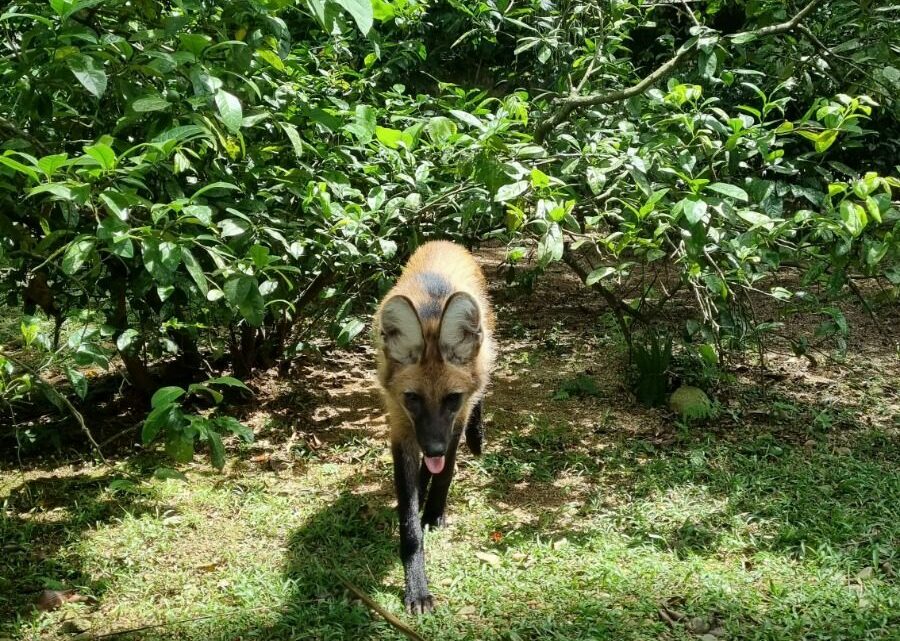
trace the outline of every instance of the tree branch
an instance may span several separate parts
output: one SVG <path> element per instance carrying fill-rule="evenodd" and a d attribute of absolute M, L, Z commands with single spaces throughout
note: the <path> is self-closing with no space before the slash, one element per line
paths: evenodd
<path fill-rule="evenodd" d="M 677 67 L 695 50 L 696 44 L 685 44 L 681 46 L 674 56 L 665 62 L 652 72 L 633 85 L 624 89 L 601 94 L 573 95 L 555 100 L 556 111 L 544 118 L 540 119 L 535 127 L 534 138 L 536 143 L 541 144 L 549 132 L 564 122 L 574 110 L 585 107 L 622 101 L 643 93 L 659 80 Z M 797 29 L 803 19 L 811 13 L 823 0 L 812 0 L 788 21 L 752 30 L 729 35 L 731 39 L 770 36 Z"/>
<path fill-rule="evenodd" d="M 382 607 L 373 599 L 363 591 L 341 575 L 337 574 L 338 580 L 352 593 L 366 605 L 369 609 L 378 614 L 387 622 L 400 632 L 413 641 L 425 641 L 425 639 L 414 630 Z"/>
<path fill-rule="evenodd" d="M 0 356 L 11 362 L 20 369 L 25 371 L 33 377 L 35 385 L 40 387 L 51 402 L 58 407 L 62 405 L 79 425 L 101 462 L 105 464 L 106 460 L 98 444 L 86 424 L 82 415 L 74 405 L 62 394 L 57 391 L 54 386 L 43 378 L 38 371 L 28 365 L 20 360 L 13 357 L 7 353 L 0 351 Z"/>
<path fill-rule="evenodd" d="M 41 155 L 47 155 L 49 152 L 44 144 L 31 134 L 19 128 L 16 124 L 1 116 L 0 117 L 0 128 L 5 129 L 14 135 L 25 140 L 33 146 L 36 151 Z"/>

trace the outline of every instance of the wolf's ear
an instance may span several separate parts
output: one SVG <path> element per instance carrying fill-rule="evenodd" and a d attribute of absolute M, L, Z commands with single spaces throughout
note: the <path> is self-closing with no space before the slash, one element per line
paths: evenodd
<path fill-rule="evenodd" d="M 445 361 L 459 365 L 468 363 L 474 359 L 478 352 L 482 341 L 481 316 L 477 301 L 469 294 L 465 292 L 457 292 L 450 297 L 445 305 L 442 316 L 439 336 L 440 352 Z"/>
<path fill-rule="evenodd" d="M 385 351 L 388 358 L 400 364 L 412 364 L 420 360 L 424 350 L 424 341 L 421 323 L 410 299 L 402 295 L 396 295 L 387 301 L 381 311 L 381 333 Z"/>

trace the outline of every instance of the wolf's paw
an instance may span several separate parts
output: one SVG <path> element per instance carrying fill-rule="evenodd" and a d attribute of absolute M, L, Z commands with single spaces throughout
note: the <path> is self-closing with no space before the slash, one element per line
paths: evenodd
<path fill-rule="evenodd" d="M 435 608 L 433 596 L 426 591 L 423 593 L 412 594 L 408 591 L 404 598 L 405 607 L 408 614 L 417 615 L 430 613 Z"/>
<path fill-rule="evenodd" d="M 445 527 L 449 523 L 444 513 L 440 514 L 423 514 L 421 522 L 423 529 L 427 527 L 431 530 L 433 530 Z"/>

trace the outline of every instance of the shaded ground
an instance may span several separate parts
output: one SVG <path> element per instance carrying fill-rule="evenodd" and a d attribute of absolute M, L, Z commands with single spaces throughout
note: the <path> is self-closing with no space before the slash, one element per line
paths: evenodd
<path fill-rule="evenodd" d="M 584 298 L 575 279 L 560 271 L 543 280 L 530 297 L 506 288 L 493 276 L 504 350 L 487 406 L 488 448 L 480 460 L 465 453 L 450 497 L 451 527 L 427 535 L 427 564 L 439 608 L 433 617 L 406 620 L 428 639 L 700 639 L 704 634 L 723 639 L 900 639 L 900 427 L 896 311 L 884 310 L 876 327 L 863 310 L 847 307 L 854 329 L 849 356 L 841 361 L 795 358 L 785 346 L 773 342 L 764 370 L 749 359 L 713 385 L 720 416 L 705 426 L 683 426 L 664 411 L 639 408 L 627 390 L 627 362 L 618 332 L 600 303 Z M 185 468 L 187 481 L 151 476 L 159 460 L 135 455 L 107 468 L 63 464 L 0 474 L 0 638 L 55 639 L 167 624 L 123 635 L 135 639 L 334 639 L 401 638 L 396 631 L 349 596 L 337 577 L 345 577 L 403 618 L 390 462 L 368 350 L 362 347 L 305 361 L 284 377 L 260 377 L 257 404 L 244 410 L 259 439 L 251 447 L 234 445 L 224 474 L 213 473 L 204 462 Z M 39 589 L 66 587 L 97 599 L 38 615 L 29 607 Z M 580 375 L 595 381 L 588 395 L 558 394 Z M 499 258 L 487 252 L 483 261 L 492 276 Z"/>

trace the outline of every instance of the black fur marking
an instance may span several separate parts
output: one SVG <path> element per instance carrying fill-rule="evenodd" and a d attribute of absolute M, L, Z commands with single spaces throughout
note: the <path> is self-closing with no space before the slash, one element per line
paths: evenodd
<path fill-rule="evenodd" d="M 445 523 L 445 513 L 448 494 L 455 470 L 455 462 L 459 440 L 459 433 L 456 433 L 449 446 L 446 456 L 444 469 L 438 474 L 431 477 L 431 483 L 424 504 L 422 519 L 422 527 L 427 526 L 432 529 L 442 527 Z"/>
<path fill-rule="evenodd" d="M 480 400 L 473 409 L 471 413 L 465 430 L 466 438 L 466 443 L 470 451 L 476 456 L 480 456 L 482 452 L 484 433 L 484 429 L 482 417 L 482 408 L 483 400 Z"/>
<path fill-rule="evenodd" d="M 418 448 L 412 443 L 392 445 L 396 494 L 398 501 L 398 512 L 400 524 L 400 548 L 405 577 L 405 592 L 404 601 L 407 611 L 411 614 L 420 614 L 430 612 L 434 606 L 433 598 L 428 589 L 425 569 L 422 527 L 418 516 L 419 504 L 419 491 Z"/>
<path fill-rule="evenodd" d="M 452 292 L 451 284 L 448 279 L 439 273 L 426 271 L 428 272 L 420 272 L 417 276 L 418 281 L 427 294 L 429 298 L 418 310 L 419 315 L 422 320 L 439 318 L 443 311 L 444 301 Z"/>

